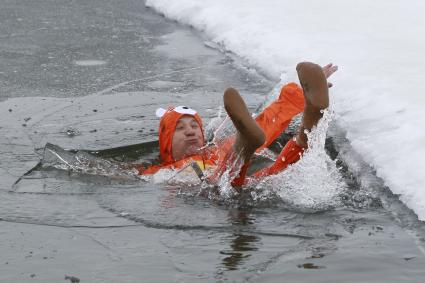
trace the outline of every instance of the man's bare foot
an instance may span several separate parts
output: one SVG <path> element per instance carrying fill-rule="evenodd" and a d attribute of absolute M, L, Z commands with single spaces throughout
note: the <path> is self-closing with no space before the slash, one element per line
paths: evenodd
<path fill-rule="evenodd" d="M 238 173 L 232 181 L 232 186 L 239 192 L 241 192 L 240 187 L 244 184 L 246 172 L 248 168 L 250 159 L 256 150 L 258 148 L 265 143 L 265 135 L 263 131 L 252 117 L 248 110 L 244 101 L 238 92 L 238 91 L 232 88 L 227 88 L 224 94 L 223 100 L 226 111 L 237 130 L 235 141 L 231 150 L 227 152 L 220 162 L 215 170 L 206 178 L 208 182 L 215 183 L 229 166 L 235 166 L 234 168 L 230 168 L 230 174 Z M 241 159 L 235 160 L 240 153 Z M 238 167 L 239 172 L 234 171 Z M 237 165 L 236 161 L 241 163 Z"/>
<path fill-rule="evenodd" d="M 328 84 L 326 78 L 330 76 L 336 69 L 330 74 L 325 74 L 325 69 L 328 65 L 323 68 L 316 64 L 308 62 L 303 62 L 298 64 L 296 68 L 300 82 L 304 92 L 305 104 L 303 118 L 296 139 L 297 144 L 307 149 L 307 135 L 305 134 L 305 130 L 310 131 L 315 126 L 323 115 L 322 110 L 327 108 L 329 104 Z"/>
<path fill-rule="evenodd" d="M 324 73 L 322 67 L 316 64 L 308 62 L 303 62 L 298 64 L 296 68 L 301 85 L 303 89 L 306 103 L 318 108 L 323 109 L 327 108 L 329 105 L 328 88 L 326 78 Z"/>
<path fill-rule="evenodd" d="M 241 152 L 244 163 L 247 163 L 256 149 L 260 147 L 265 141 L 265 134 L 250 114 L 244 101 L 238 92 L 238 91 L 232 88 L 227 88 L 223 96 L 224 106 L 227 112 L 238 132 L 237 135 L 234 147 L 235 152 Z"/>

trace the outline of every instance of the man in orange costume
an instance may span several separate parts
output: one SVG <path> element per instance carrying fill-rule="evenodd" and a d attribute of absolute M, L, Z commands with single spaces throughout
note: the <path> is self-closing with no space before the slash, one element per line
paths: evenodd
<path fill-rule="evenodd" d="M 164 168 L 173 168 L 178 169 L 195 162 L 200 170 L 213 168 L 212 172 L 204 178 L 210 182 L 215 182 L 229 166 L 233 167 L 232 185 L 238 187 L 244 184 L 246 180 L 246 174 L 250 159 L 253 154 L 269 146 L 287 127 L 294 116 L 304 111 L 302 122 L 296 136 L 288 142 L 272 165 L 253 174 L 258 178 L 279 173 L 289 165 L 298 161 L 307 145 L 307 136 L 305 132 L 311 130 L 317 123 L 322 116 L 322 110 L 328 107 L 329 103 L 328 88 L 332 85 L 326 81 L 338 68 L 330 64 L 323 67 L 312 63 L 304 62 L 297 65 L 297 71 L 301 86 L 295 83 L 289 83 L 282 87 L 279 98 L 266 108 L 253 120 L 242 98 L 235 89 L 229 88 L 225 91 L 223 99 L 225 108 L 237 130 L 237 134 L 214 146 L 206 147 L 204 138 L 201 118 L 195 110 L 182 106 L 166 109 L 158 109 L 157 116 L 161 117 L 159 129 L 159 143 L 161 164 L 151 166 L 147 168 L 143 167 L 138 168 L 140 174 L 153 174 Z"/>

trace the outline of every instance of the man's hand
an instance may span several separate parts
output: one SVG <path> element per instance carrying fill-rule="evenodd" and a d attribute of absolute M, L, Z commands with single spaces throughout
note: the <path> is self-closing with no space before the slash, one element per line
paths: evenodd
<path fill-rule="evenodd" d="M 338 70 L 338 66 L 335 66 L 331 63 L 330 63 L 325 66 L 322 67 L 323 72 L 327 80 L 333 73 L 334 73 Z M 328 86 L 329 88 L 333 86 L 333 84 L 329 82 L 328 81 Z"/>

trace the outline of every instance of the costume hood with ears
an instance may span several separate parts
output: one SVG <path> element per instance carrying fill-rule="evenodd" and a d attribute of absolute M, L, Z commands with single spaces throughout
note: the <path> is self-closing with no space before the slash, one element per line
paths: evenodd
<path fill-rule="evenodd" d="M 203 143 L 204 141 L 204 137 L 202 125 L 202 119 L 196 111 L 185 106 L 179 106 L 175 107 L 171 107 L 166 110 L 162 108 L 156 109 L 156 116 L 161 118 L 159 128 L 159 138 L 160 158 L 162 164 L 167 164 L 171 163 L 175 161 L 172 156 L 172 143 L 174 134 L 178 120 L 183 116 L 190 116 L 194 118 L 200 126 L 202 133 Z"/>

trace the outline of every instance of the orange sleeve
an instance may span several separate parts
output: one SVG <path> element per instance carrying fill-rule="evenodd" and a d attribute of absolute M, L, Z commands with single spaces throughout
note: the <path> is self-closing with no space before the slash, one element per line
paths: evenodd
<path fill-rule="evenodd" d="M 303 111 L 304 107 L 304 98 L 302 89 L 297 83 L 290 83 L 283 86 L 280 93 L 279 98 L 263 110 L 263 111 L 256 119 L 256 121 L 263 130 L 266 136 L 266 142 L 256 151 L 259 151 L 269 146 L 288 126 L 293 117 Z"/>
<path fill-rule="evenodd" d="M 162 168 L 161 166 L 157 165 L 152 165 L 147 167 L 142 165 L 138 166 L 136 168 L 138 171 L 140 176 L 141 175 L 150 175 L 154 174 Z"/>
<path fill-rule="evenodd" d="M 291 139 L 284 147 L 274 163 L 270 166 L 262 169 L 258 171 L 253 174 L 254 177 L 259 178 L 271 175 L 277 174 L 285 169 L 290 165 L 296 162 L 300 159 L 304 152 L 304 148 L 298 145 L 294 139 Z"/>

